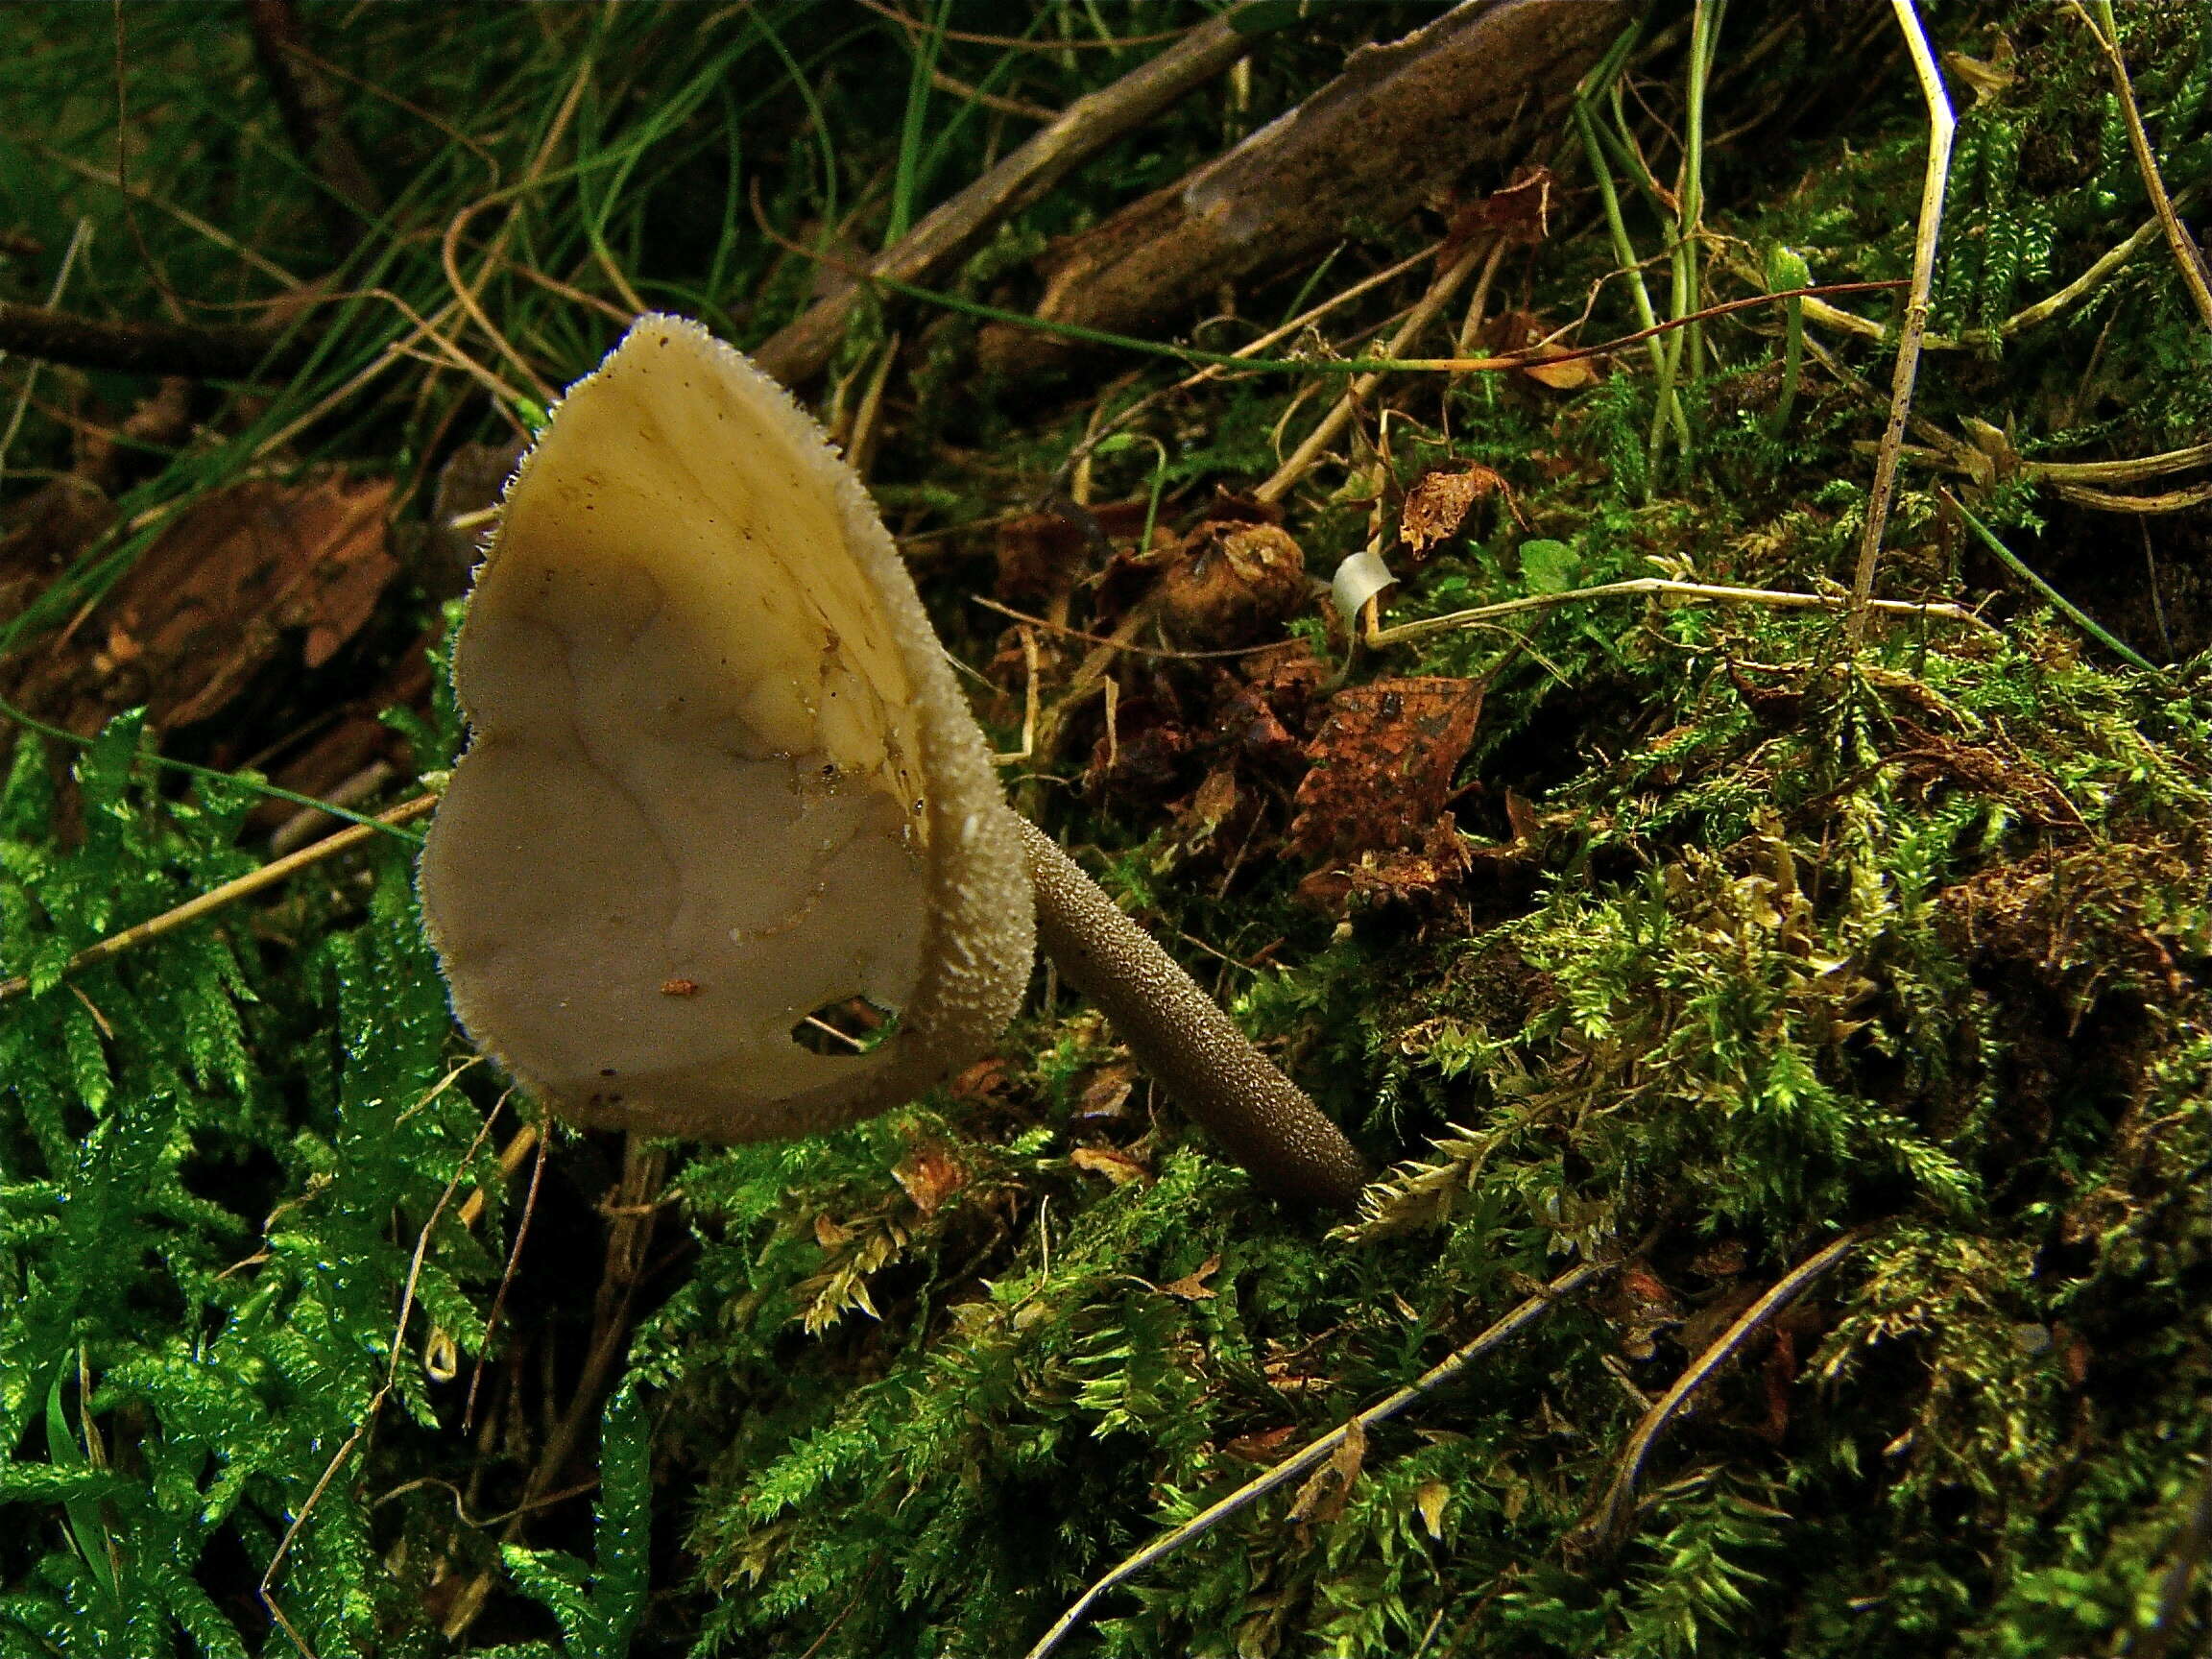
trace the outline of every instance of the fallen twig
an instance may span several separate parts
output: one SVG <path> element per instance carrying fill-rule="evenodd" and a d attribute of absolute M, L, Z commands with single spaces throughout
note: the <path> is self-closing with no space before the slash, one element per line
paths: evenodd
<path fill-rule="evenodd" d="M 1105 1594 L 1260 1499 L 1322 1464 L 1350 1435 L 1363 1433 L 1461 1374 L 1468 1367 L 1537 1320 L 1561 1299 L 1613 1269 L 1615 1262 L 1579 1264 L 1555 1278 L 1417 1380 L 1313 1441 L 1188 1521 L 1142 1547 L 1091 1585 L 1029 1650 L 1024 1659 L 1046 1659 Z"/>
<path fill-rule="evenodd" d="M 2203 257 L 2181 223 L 2164 184 L 2132 89 L 2130 79 L 2118 43 L 2116 15 L 2109 0 L 2098 0 L 2099 17 L 2093 17 L 2079 0 L 2067 0 L 2068 7 L 2089 29 L 2110 68 L 2116 95 L 2128 129 L 2131 150 L 2189 296 L 2206 327 L 2212 327 L 2212 290 Z"/>
<path fill-rule="evenodd" d="M 46 361 L 114 372 L 206 378 L 282 379 L 303 366 L 315 342 L 305 334 L 240 325 L 215 325 L 108 320 L 30 304 L 0 300 L 0 350 Z"/>
<path fill-rule="evenodd" d="M 1414 208 L 1431 187 L 1474 170 L 1499 170 L 1572 94 L 1576 81 L 1617 34 L 1627 9 L 1612 0 L 1468 0 L 1399 40 L 1355 52 L 1341 74 L 1292 110 L 1195 169 L 1053 249 L 1037 318 L 1106 331 L 1142 332 L 1191 308 L 1220 286 L 1284 269 L 1334 243 L 1354 215 L 1386 223 Z M 976 355 L 987 371 L 1018 375 L 1059 367 L 1068 354 L 1066 346 L 1034 330 L 991 326 L 977 337 Z"/>
<path fill-rule="evenodd" d="M 382 832 L 427 814 L 438 804 L 436 795 L 423 795 L 394 807 L 367 825 L 354 825 L 201 895 L 166 912 L 98 942 L 72 956 L 61 973 L 66 977 L 189 924 L 278 882 L 318 862 L 357 846 Z M 29 976 L 20 975 L 0 980 L 0 1001 L 21 995 L 32 989 Z"/>
<path fill-rule="evenodd" d="M 996 224 L 1044 196 L 1062 177 L 1124 132 L 1153 118 L 1191 90 L 1221 73 L 1252 48 L 1256 36 L 1238 27 L 1240 7 L 1201 23 L 1150 61 L 1099 90 L 1078 99 L 967 187 L 938 206 L 858 275 L 917 280 L 956 258 Z M 857 284 L 818 302 L 765 342 L 754 354 L 759 366 L 788 385 L 807 380 L 825 365 L 867 288 Z"/>
<path fill-rule="evenodd" d="M 1911 0 L 1892 0 L 1893 10 L 1906 37 L 1929 109 L 1930 139 L 1911 277 L 1897 350 L 1889 415 L 1878 455 L 1853 586 L 1853 604 L 1847 632 L 1854 649 L 1863 635 L 1899 455 L 1910 411 L 1928 312 L 1956 120 L 1929 42 Z"/>
<path fill-rule="evenodd" d="M 1587 588 L 1535 594 L 1399 624 L 1368 634 L 1361 642 L 1370 646 L 1402 643 L 1511 614 L 1600 598 L 1642 594 L 1721 603 L 1753 604 L 1785 609 L 1850 610 L 1857 603 L 1851 597 L 1687 582 L 1662 578 L 1635 578 Z M 1870 610 L 1888 614 L 1939 618 L 1963 623 L 1992 634 L 1999 632 L 1966 608 L 1947 602 L 1870 600 Z"/>
<path fill-rule="evenodd" d="M 1693 1362 L 1642 1418 L 1628 1443 L 1610 1486 L 1592 1516 L 1575 1529 L 1578 1540 L 1608 1553 L 1623 1542 L 1633 1521 L 1635 1491 L 1645 1458 L 1685 1403 L 1759 1332 L 1847 1256 L 1865 1237 L 1865 1229 L 1854 1229 L 1808 1259 L 1765 1293 Z"/>

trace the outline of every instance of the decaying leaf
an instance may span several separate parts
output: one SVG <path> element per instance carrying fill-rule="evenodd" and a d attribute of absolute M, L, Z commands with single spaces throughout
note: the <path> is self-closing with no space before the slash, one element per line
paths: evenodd
<path fill-rule="evenodd" d="M 1237 1436 L 1226 1442 L 1221 1448 L 1224 1453 L 1240 1460 L 1257 1463 L 1273 1463 L 1280 1449 L 1297 1432 L 1295 1425 L 1286 1425 Z"/>
<path fill-rule="evenodd" d="M 1163 697 L 1138 695 L 1119 698 L 1108 703 L 1104 727 L 1094 744 L 1085 775 L 1085 790 L 1093 801 L 1124 803 L 1160 800 L 1179 792 L 1193 739 L 1173 703 Z"/>
<path fill-rule="evenodd" d="M 1365 851 L 1351 864 L 1327 866 L 1310 874 L 1298 884 L 1299 900 L 1337 918 L 1396 903 L 1433 909 L 1440 895 L 1447 895 L 1474 866 L 1474 853 L 1448 815 L 1424 829 L 1420 850 Z"/>
<path fill-rule="evenodd" d="M 1126 1103 L 1133 1089 L 1137 1071 L 1133 1063 L 1122 1062 L 1100 1068 L 1083 1087 L 1071 1115 L 1071 1121 L 1077 1128 L 1123 1118 L 1127 1116 Z"/>
<path fill-rule="evenodd" d="M 1441 1480 L 1431 1479 L 1423 1483 L 1415 1492 L 1415 1504 L 1431 1538 L 1439 1540 L 1443 1537 L 1442 1519 L 1450 1494 L 1449 1486 Z"/>
<path fill-rule="evenodd" d="M 32 658 L 15 688 L 17 698 L 85 733 L 120 709 L 146 702 L 155 725 L 174 728 L 205 719 L 224 708 L 297 637 L 300 660 L 307 669 L 322 667 L 365 625 L 398 566 L 389 547 L 388 519 L 395 483 L 330 471 L 295 485 L 256 478 L 200 497 L 147 550 L 84 625 Z"/>
<path fill-rule="evenodd" d="M 941 1147 L 931 1144 L 916 1146 L 893 1170 L 894 1177 L 924 1216 L 931 1215 L 950 1195 L 965 1185 L 968 1178 L 966 1170 Z"/>
<path fill-rule="evenodd" d="M 1495 493 L 1511 497 L 1503 476 L 1487 467 L 1470 465 L 1458 469 L 1433 469 L 1419 478 L 1407 493 L 1401 514 L 1400 538 L 1416 556 L 1457 533 L 1475 503 Z"/>
<path fill-rule="evenodd" d="M 1077 1147 L 1070 1153 L 1070 1160 L 1077 1167 L 1104 1176 L 1116 1186 L 1124 1185 L 1134 1181 L 1148 1181 L 1151 1177 L 1151 1171 L 1136 1159 L 1118 1151 L 1095 1147 Z"/>
<path fill-rule="evenodd" d="M 1479 228 L 1502 234 L 1518 243 L 1532 244 L 1543 241 L 1549 234 L 1549 211 L 1556 177 L 1543 165 L 1527 165 L 1515 168 L 1513 181 L 1487 196 L 1461 208 L 1453 221 L 1453 233 L 1463 236 Z"/>
<path fill-rule="evenodd" d="M 1443 813 L 1455 772 L 1473 740 L 1483 694 L 1477 682 L 1444 677 L 1386 678 L 1339 692 L 1332 699 L 1327 719 L 1308 753 L 1313 765 L 1298 787 L 1290 841 L 1292 850 L 1311 859 L 1352 857 L 1362 852 L 1413 845 Z"/>
<path fill-rule="evenodd" d="M 2008 34 L 1998 32 L 1988 60 L 1979 60 L 1960 51 L 1945 52 L 1941 59 L 1942 67 L 1957 81 L 1964 83 L 1974 93 L 1975 106 L 1999 98 L 2010 89 L 2018 76 L 2014 65 L 2015 48 Z"/>
<path fill-rule="evenodd" d="M 1177 641 L 1194 648 L 1220 648 L 1262 639 L 1306 602 L 1305 559 L 1297 541 L 1279 527 L 1262 523 L 1210 521 L 1196 527 L 1177 550 L 1161 582 L 1159 601 L 1162 623 Z"/>
<path fill-rule="evenodd" d="M 1569 356 L 1566 347 L 1545 346 L 1537 349 L 1537 360 L 1527 365 L 1523 371 L 1527 376 L 1548 387 L 1557 390 L 1574 390 L 1597 384 L 1599 378 L 1592 358 Z"/>
<path fill-rule="evenodd" d="M 1286 1517 L 1293 1522 L 1308 1522 L 1326 1525 L 1340 1516 L 1362 1467 L 1367 1444 L 1363 1427 L 1356 1417 L 1346 1425 L 1345 1434 L 1327 1461 L 1301 1485 Z"/>
<path fill-rule="evenodd" d="M 1216 1296 L 1216 1292 L 1205 1286 L 1204 1281 L 1217 1271 L 1222 1260 L 1216 1253 L 1190 1273 L 1171 1282 L 1161 1285 L 1159 1288 L 1164 1294 L 1187 1301 L 1210 1300 Z"/>

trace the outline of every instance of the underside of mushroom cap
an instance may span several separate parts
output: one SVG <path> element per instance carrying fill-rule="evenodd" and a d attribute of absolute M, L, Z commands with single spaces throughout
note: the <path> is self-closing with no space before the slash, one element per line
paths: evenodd
<path fill-rule="evenodd" d="M 694 323 L 649 315 L 563 401 L 512 482 L 455 650 L 455 683 L 474 733 L 433 824 L 420 872 L 423 907 L 463 1024 L 557 1111 L 598 1124 L 734 1142 L 817 1132 L 896 1105 L 976 1057 L 1003 1026 L 1025 987 L 1033 948 L 1033 895 L 983 742 L 897 551 L 858 479 L 784 390 Z M 855 999 L 897 1016 L 890 1034 L 872 1046 L 799 1041 L 812 1014 Z"/>

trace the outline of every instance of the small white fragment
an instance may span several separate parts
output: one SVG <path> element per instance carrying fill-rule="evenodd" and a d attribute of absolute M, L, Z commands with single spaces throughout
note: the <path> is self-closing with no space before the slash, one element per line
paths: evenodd
<path fill-rule="evenodd" d="M 1346 558 L 1338 566 L 1332 583 L 1333 601 L 1348 631 L 1357 632 L 1360 611 L 1370 599 L 1397 582 L 1381 554 L 1373 548 L 1366 548 Z"/>

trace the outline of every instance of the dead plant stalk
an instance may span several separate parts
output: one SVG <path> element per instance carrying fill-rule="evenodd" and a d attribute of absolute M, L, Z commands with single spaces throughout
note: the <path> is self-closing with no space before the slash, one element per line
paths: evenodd
<path fill-rule="evenodd" d="M 1270 505 L 1281 501 L 1344 430 L 1359 407 L 1374 392 L 1382 378 L 1379 373 L 1360 375 L 1297 449 L 1254 493 L 1259 502 Z M 1449 301 L 1482 258 L 1495 252 L 1495 247 L 1471 242 L 1449 266 L 1441 271 L 1387 347 L 1387 356 L 1400 358 Z"/>
<path fill-rule="evenodd" d="M 1351 1435 L 1361 1435 L 1463 1373 L 1474 1363 L 1538 1320 L 1559 1301 L 1618 1265 L 1612 1262 L 1582 1264 L 1557 1276 L 1417 1380 L 1314 1440 L 1188 1521 L 1142 1548 L 1091 1585 L 1029 1650 L 1024 1659 L 1046 1659 L 1104 1595 L 1255 1502 L 1323 1464 Z"/>
<path fill-rule="evenodd" d="M 2136 101 L 2125 60 L 2119 49 L 2116 13 L 2109 0 L 2097 0 L 2099 13 L 2094 18 L 2079 0 L 2067 0 L 2068 7 L 2089 29 L 2110 70 L 2115 93 L 2127 126 L 2131 150 L 2191 301 L 2205 325 L 2212 328 L 2212 283 L 2208 283 L 2204 259 L 2177 215 L 2173 199 L 2168 194 Z"/>
<path fill-rule="evenodd" d="M 1691 1364 L 1639 1422 L 1623 1455 L 1617 1474 L 1592 1518 L 1584 1524 L 1585 1533 L 1600 1551 L 1609 1551 L 1623 1542 L 1635 1519 L 1634 1498 L 1645 1457 L 1683 1406 L 1761 1331 L 1830 1271 L 1864 1239 L 1863 1228 L 1844 1235 L 1812 1256 L 1767 1291 Z"/>
<path fill-rule="evenodd" d="M 1895 15 L 1904 34 L 1929 108 L 1930 137 L 1911 284 L 1898 344 L 1889 416 L 1877 459 L 1854 582 L 1847 638 L 1855 651 L 1863 639 L 1899 456 L 1911 409 L 1922 342 L 1925 332 L 1956 120 L 1929 41 L 1911 0 L 1891 0 Z"/>
<path fill-rule="evenodd" d="M 1556 592 L 1533 594 L 1433 617 L 1412 620 L 1367 634 L 1362 642 L 1369 646 L 1403 643 L 1507 615 L 1596 599 L 1631 595 L 1643 595 L 1723 604 L 1752 604 L 1780 609 L 1855 610 L 1863 602 L 1840 595 L 1743 588 L 1652 577 L 1639 578 Z M 1888 614 L 1936 618 L 1959 622 L 1994 634 L 1995 630 L 1967 609 L 1948 602 L 1872 600 L 1863 602 L 1867 609 Z"/>
<path fill-rule="evenodd" d="M 354 848 L 381 832 L 381 827 L 398 827 L 427 814 L 436 805 L 437 796 L 424 794 L 380 814 L 373 825 L 355 825 L 201 895 L 166 912 L 95 943 L 72 956 L 62 970 L 63 978 L 205 917 L 236 902 L 280 882 L 314 864 Z M 27 974 L 0 980 L 0 1001 L 21 995 L 32 989 Z"/>

